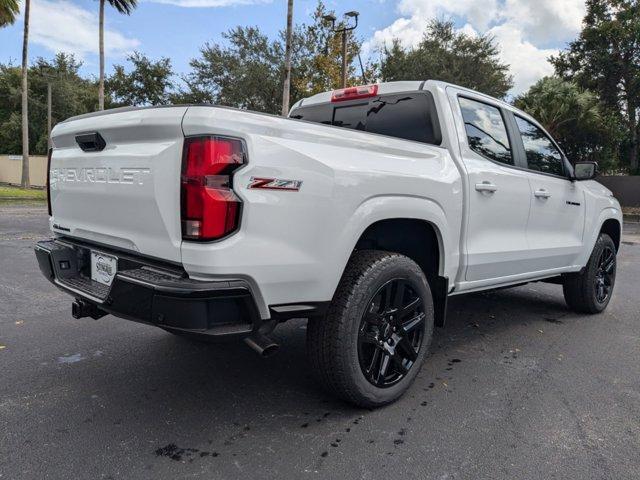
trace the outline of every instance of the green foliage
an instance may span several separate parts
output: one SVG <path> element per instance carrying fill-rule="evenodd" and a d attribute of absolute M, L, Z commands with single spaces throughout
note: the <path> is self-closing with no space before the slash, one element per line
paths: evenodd
<path fill-rule="evenodd" d="M 575 81 L 579 86 L 589 89 L 596 93 L 607 108 L 609 115 L 625 125 L 625 134 L 618 148 L 631 170 L 638 170 L 640 127 L 640 3 L 636 0 L 587 0 L 587 11 L 579 37 L 569 45 L 569 49 L 550 59 L 557 74 L 566 79 Z"/>
<path fill-rule="evenodd" d="M 620 139 L 620 127 L 615 118 L 611 116 L 596 94 L 588 90 L 580 88 L 576 83 L 563 80 L 557 77 L 545 77 L 532 86 L 526 93 L 515 99 L 514 105 L 536 118 L 559 143 L 572 162 L 589 160 L 598 161 L 603 171 L 612 171 L 618 167 L 617 147 Z"/>
<path fill-rule="evenodd" d="M 500 62 L 496 45 L 493 38 L 489 36 L 471 36 L 455 30 L 453 22 L 435 20 L 430 23 L 422 40 L 415 48 L 403 49 L 398 40 L 394 40 L 393 44 L 383 50 L 381 69 L 380 71 L 383 81 L 409 80 L 441 80 L 483 92 L 502 99 L 513 86 L 512 78 L 509 74 L 509 66 Z"/>
<path fill-rule="evenodd" d="M 173 88 L 172 78 L 173 74 L 170 60 L 164 57 L 155 62 L 151 60 L 143 54 L 135 52 L 126 59 L 134 65 L 128 73 L 123 65 L 114 65 L 114 73 L 106 79 L 105 88 L 107 93 L 110 97 L 110 107 L 120 106 L 161 105 L 171 103 L 170 92 Z"/>
<path fill-rule="evenodd" d="M 23 200 L 46 201 L 46 190 L 42 189 L 27 189 L 10 186 L 0 186 L 0 201 L 5 200 L 10 200 L 18 199 Z"/>
<path fill-rule="evenodd" d="M 130 15 L 132 11 L 136 8 L 137 4 L 137 0 L 107 0 L 108 3 L 115 9 L 122 14 Z"/>
<path fill-rule="evenodd" d="M 342 36 L 333 32 L 331 24 L 323 20 L 323 16 L 336 13 L 327 9 L 323 2 L 319 1 L 312 17 L 312 23 L 308 25 L 304 24 L 296 29 L 294 37 L 294 44 L 292 74 L 292 103 L 304 97 L 338 88 L 341 83 L 342 49 Z M 347 36 L 347 85 L 359 85 L 367 82 L 360 75 L 360 69 L 355 67 L 355 63 L 361 50 L 362 43 L 355 35 L 354 31 L 348 31 Z M 375 66 L 368 66 L 365 75 L 370 82 L 375 77 Z M 335 26 L 336 30 L 341 28 L 345 25 L 339 22 Z"/>
<path fill-rule="evenodd" d="M 276 114 L 279 110 L 281 91 L 277 88 L 281 85 L 283 50 L 279 42 L 271 41 L 255 27 L 238 27 L 223 35 L 230 45 L 206 44 L 201 50 L 201 57 L 190 62 L 193 72 L 185 78 L 189 91 L 186 96 L 190 101 L 209 102 Z"/>
<path fill-rule="evenodd" d="M 207 44 L 202 48 L 200 57 L 191 61 L 192 72 L 184 78 L 188 88 L 172 98 L 175 102 L 209 102 L 275 114 L 280 113 L 284 75 L 284 32 L 275 40 L 271 40 L 256 27 L 237 27 L 224 35 L 227 44 Z M 300 25 L 294 29 L 292 48 L 291 104 L 301 98 L 339 87 L 341 75 L 341 37 L 331 32 L 331 26 L 322 21 L 322 16 L 328 13 L 323 3 L 319 2 L 310 25 Z M 355 38 L 353 32 L 349 32 L 347 38 L 348 84 L 358 84 L 363 82 L 355 74 L 354 62 L 361 47 L 361 42 Z M 370 76 L 373 69 L 369 68 Z"/>
<path fill-rule="evenodd" d="M 47 82 L 52 84 L 52 124 L 72 116 L 93 111 L 97 108 L 97 87 L 93 81 L 80 77 L 78 72 L 81 65 L 73 56 L 60 53 L 51 61 L 40 58 L 29 69 L 29 134 L 30 152 L 41 155 L 46 154 L 47 142 Z M 21 154 L 21 82 L 21 68 L 0 64 L 0 151 L 4 154 Z"/>
<path fill-rule="evenodd" d="M 19 4 L 18 0 L 0 0 L 0 28 L 14 23 L 19 13 Z"/>
<path fill-rule="evenodd" d="M 0 153 L 17 154 L 21 152 L 21 68 L 10 65 L 6 65 L 0 64 Z"/>

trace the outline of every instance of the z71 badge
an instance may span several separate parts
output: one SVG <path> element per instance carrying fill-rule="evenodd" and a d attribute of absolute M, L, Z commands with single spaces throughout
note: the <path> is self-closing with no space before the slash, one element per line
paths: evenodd
<path fill-rule="evenodd" d="M 291 180 L 283 179 L 265 178 L 251 177 L 248 187 L 250 189 L 261 189 L 276 190 L 299 191 L 302 184 L 302 180 Z"/>

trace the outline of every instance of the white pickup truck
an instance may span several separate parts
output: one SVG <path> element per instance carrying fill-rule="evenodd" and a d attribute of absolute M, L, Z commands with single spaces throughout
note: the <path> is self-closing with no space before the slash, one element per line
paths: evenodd
<path fill-rule="evenodd" d="M 561 284 L 570 309 L 595 314 L 605 309 L 613 292 L 622 222 L 621 206 L 606 188 L 592 180 L 597 172 L 595 163 L 570 164 L 556 143 L 533 118 L 504 102 L 473 91 L 437 81 L 384 83 L 322 93 L 295 103 L 288 118 L 208 105 L 121 109 L 79 116 L 58 124 L 53 131 L 49 170 L 50 227 L 55 237 L 34 247 L 41 270 L 50 281 L 74 297 L 73 316 L 98 318 L 108 314 L 160 327 L 172 333 L 209 339 L 241 338 L 265 356 L 278 347 L 268 336 L 278 323 L 294 318 L 307 318 L 309 362 L 323 386 L 348 401 L 363 406 L 379 406 L 397 399 L 411 384 L 426 357 L 434 326 L 443 326 L 448 296 L 543 280 Z"/>

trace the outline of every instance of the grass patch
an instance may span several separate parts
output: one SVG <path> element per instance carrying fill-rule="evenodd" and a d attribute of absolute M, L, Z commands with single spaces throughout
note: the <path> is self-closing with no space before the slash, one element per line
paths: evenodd
<path fill-rule="evenodd" d="M 626 214 L 636 215 L 640 215 L 640 207 L 622 207 L 623 213 Z"/>
<path fill-rule="evenodd" d="M 29 200 L 46 201 L 46 191 L 43 189 L 24 189 L 17 187 L 0 185 L 0 200 L 18 199 L 23 200 Z"/>

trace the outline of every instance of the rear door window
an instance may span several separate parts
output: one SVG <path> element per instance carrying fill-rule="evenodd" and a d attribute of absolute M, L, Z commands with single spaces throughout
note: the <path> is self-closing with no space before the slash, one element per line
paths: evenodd
<path fill-rule="evenodd" d="M 487 158 L 498 162 L 513 165 L 512 151 L 505 123 L 500 109 L 491 105 L 464 97 L 458 97 L 470 149 Z"/>
<path fill-rule="evenodd" d="M 349 102 L 340 102 L 298 107 L 292 111 L 289 117 L 320 123 L 385 135 L 437 145 L 442 141 L 434 100 L 430 92 L 409 92 L 407 93 L 381 95 L 365 100 L 356 100 Z"/>

